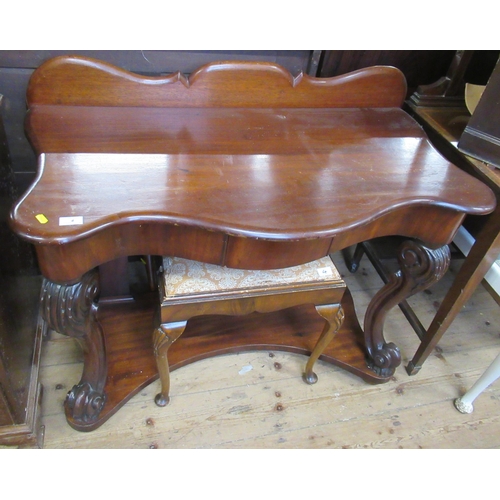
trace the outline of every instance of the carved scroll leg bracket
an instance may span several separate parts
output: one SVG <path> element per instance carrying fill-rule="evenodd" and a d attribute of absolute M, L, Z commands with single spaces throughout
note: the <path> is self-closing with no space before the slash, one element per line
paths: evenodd
<path fill-rule="evenodd" d="M 97 300 L 99 293 L 99 279 L 97 270 L 93 270 L 83 276 L 81 281 L 70 285 L 60 285 L 45 279 L 42 284 L 41 301 L 41 315 L 50 328 L 60 333 L 74 338 L 79 342 L 84 354 L 84 368 L 80 382 L 72 388 L 65 401 L 66 414 L 78 425 L 86 425 L 96 421 L 104 405 L 106 398 L 104 391 L 107 374 L 107 364 L 103 331 L 97 319 Z"/>
<path fill-rule="evenodd" d="M 160 378 L 161 386 L 161 392 L 156 395 L 155 402 L 158 406 L 163 407 L 167 405 L 170 400 L 169 396 L 170 386 L 170 373 L 167 354 L 169 348 L 183 333 L 187 325 L 187 321 L 180 321 L 180 322 L 161 324 L 159 328 L 155 329 L 153 335 L 153 340 L 154 352 Z"/>
<path fill-rule="evenodd" d="M 308 360 L 305 370 L 304 379 L 308 384 L 312 384 L 316 383 L 318 379 L 317 375 L 313 372 L 313 368 L 316 361 L 320 356 L 339 330 L 344 320 L 344 312 L 340 304 L 332 304 L 328 305 L 319 305 L 315 307 L 319 315 L 323 317 L 327 322 Z"/>
<path fill-rule="evenodd" d="M 418 241 L 404 241 L 398 252 L 399 271 L 394 274 L 387 283 L 372 299 L 365 314 L 364 331 L 369 367 L 379 375 L 385 377 L 390 377 L 401 362 L 401 357 L 398 347 L 393 343 L 386 343 L 383 334 L 383 328 L 386 316 L 390 309 L 408 297 L 418 292 L 423 291 L 442 278 L 449 266 L 450 260 L 450 251 L 447 245 L 435 250 L 429 249 Z"/>

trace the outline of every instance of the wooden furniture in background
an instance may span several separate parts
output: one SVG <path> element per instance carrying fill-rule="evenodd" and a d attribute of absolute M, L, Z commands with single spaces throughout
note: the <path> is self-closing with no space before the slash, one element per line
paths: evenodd
<path fill-rule="evenodd" d="M 318 77 L 330 77 L 348 73 L 362 68 L 380 65 L 397 67 L 404 75 L 407 82 L 408 90 L 407 96 L 413 94 L 417 87 L 423 84 L 431 84 L 443 75 L 456 56 L 456 51 L 450 50 L 445 51 L 441 50 L 327 50 L 322 51 L 317 73 Z"/>
<path fill-rule="evenodd" d="M 458 149 L 468 155 L 500 168 L 500 62 L 498 62 L 478 103 L 460 138 L 458 145 Z"/>
<path fill-rule="evenodd" d="M 424 338 L 407 369 L 410 375 L 418 373 L 423 364 L 451 324 L 460 310 L 494 264 L 500 254 L 500 209 L 497 203 L 496 209 L 486 217 L 479 220 L 472 218 L 464 224 L 464 234 L 468 235 L 468 228 L 472 234 L 472 247 L 463 248 L 457 240 L 457 245 L 467 256 L 450 289 L 444 298 L 433 320 L 427 329 Z M 412 100 L 408 104 L 412 114 L 421 124 L 441 153 L 456 164 L 479 179 L 491 188 L 498 200 L 500 196 L 500 172 L 495 166 L 476 159 L 459 151 L 458 146 L 465 128 L 469 122 L 470 114 L 464 104 L 457 107 L 437 107 L 416 106 Z M 498 291 L 492 290 L 494 296 L 498 298 Z"/>
<path fill-rule="evenodd" d="M 111 416 L 125 401 L 158 376 L 146 331 L 153 332 L 154 299 L 139 298 L 132 304 L 99 304 L 99 265 L 125 255 L 167 255 L 240 269 L 274 269 L 304 264 L 367 239 L 394 234 L 409 238 L 399 251 L 400 272 L 375 295 L 366 312 L 363 330 L 358 326 L 347 289 L 341 304 L 347 316 L 334 342 L 326 348 L 321 358 L 347 369 L 373 384 L 389 380 L 401 362 L 397 345 L 384 341 L 383 326 L 387 313 L 396 303 L 439 280 L 449 265 L 448 247 L 466 214 L 486 215 L 496 207 L 491 190 L 444 159 L 429 143 L 421 128 L 400 108 L 406 95 L 405 77 L 395 68 L 376 67 L 329 79 L 294 76 L 276 64 L 220 62 L 200 68 L 187 78 L 179 73 L 163 77 L 142 77 L 98 61 L 65 56 L 45 63 L 32 76 L 28 92 L 27 132 L 39 158 L 38 175 L 33 185 L 12 210 L 11 225 L 18 234 L 35 245 L 44 280 L 41 302 L 43 318 L 52 329 L 78 339 L 84 348 L 85 360 L 82 378 L 69 393 L 64 406 L 69 424 L 79 430 L 93 430 Z M 193 321 L 169 351 L 170 368 L 220 352 L 237 351 L 230 322 L 209 332 L 205 323 Z M 298 312 L 274 315 L 266 324 L 270 344 L 278 333 L 288 339 L 284 349 L 307 352 L 307 337 L 318 339 L 317 322 L 307 319 L 307 327 L 298 331 Z"/>
<path fill-rule="evenodd" d="M 415 91 L 410 97 L 410 102 L 417 106 L 436 107 L 461 107 L 465 106 L 464 93 L 465 85 L 464 76 L 467 70 L 469 64 L 474 54 L 474 51 L 464 51 L 462 50 L 455 53 L 450 65 L 447 70 L 446 75 L 429 84 L 423 85 L 419 85 Z"/>
<path fill-rule="evenodd" d="M 27 447 L 41 446 L 43 435 L 39 421 L 41 388 L 38 377 L 43 326 L 38 320 L 39 293 L 42 278 L 31 274 L 29 266 L 25 266 L 26 244 L 17 238 L 8 227 L 9 210 L 17 197 L 2 120 L 0 115 L 0 311 L 0 445 Z M 0 94 L 0 110 L 2 107 L 2 98 Z"/>

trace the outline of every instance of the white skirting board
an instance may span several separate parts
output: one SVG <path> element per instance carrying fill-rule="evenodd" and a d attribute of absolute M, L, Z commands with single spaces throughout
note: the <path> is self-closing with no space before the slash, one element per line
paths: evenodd
<path fill-rule="evenodd" d="M 471 234 L 461 225 L 453 242 L 466 257 L 475 241 Z M 484 278 L 493 289 L 496 293 L 500 295 L 500 260 L 496 260 L 493 264 L 489 271 L 486 274 Z"/>

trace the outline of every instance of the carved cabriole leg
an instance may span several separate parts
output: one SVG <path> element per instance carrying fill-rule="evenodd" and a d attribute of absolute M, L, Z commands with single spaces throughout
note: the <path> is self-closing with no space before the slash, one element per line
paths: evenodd
<path fill-rule="evenodd" d="M 161 392 L 156 395 L 155 402 L 158 406 L 163 407 L 169 403 L 170 377 L 169 367 L 167 354 L 169 348 L 183 333 L 187 325 L 187 321 L 180 321 L 180 322 L 161 324 L 159 328 L 155 329 L 153 336 L 153 340 L 154 352 L 160 378 L 161 386 Z"/>
<path fill-rule="evenodd" d="M 93 270 L 83 276 L 80 282 L 70 285 L 60 285 L 45 279 L 42 284 L 41 305 L 41 315 L 51 329 L 74 338 L 79 342 L 84 354 L 84 367 L 80 382 L 72 388 L 67 397 L 65 403 L 66 412 L 75 423 L 88 424 L 96 421 L 104 405 L 106 397 L 104 392 L 104 388 L 107 374 L 107 367 L 105 347 L 102 329 L 97 320 L 97 300 L 99 293 L 99 279 L 97 270 Z"/>
<path fill-rule="evenodd" d="M 386 377 L 391 376 L 401 361 L 400 351 L 394 343 L 386 343 L 383 336 L 383 327 L 386 316 L 390 309 L 408 297 L 427 288 L 439 280 L 448 269 L 450 261 L 450 251 L 447 245 L 441 248 L 434 250 L 425 247 L 422 243 L 414 241 L 405 241 L 401 246 L 398 253 L 398 261 L 401 269 L 393 275 L 385 286 L 374 296 L 367 309 L 364 323 L 365 341 L 369 357 L 368 364 L 378 375 Z"/>
<path fill-rule="evenodd" d="M 304 379 L 308 384 L 312 384 L 316 383 L 318 379 L 317 375 L 313 372 L 313 368 L 316 361 L 331 341 L 342 325 L 344 318 L 344 312 L 340 304 L 333 304 L 329 305 L 319 305 L 315 307 L 319 315 L 323 317 L 327 322 L 321 335 L 308 360 L 305 371 Z"/>

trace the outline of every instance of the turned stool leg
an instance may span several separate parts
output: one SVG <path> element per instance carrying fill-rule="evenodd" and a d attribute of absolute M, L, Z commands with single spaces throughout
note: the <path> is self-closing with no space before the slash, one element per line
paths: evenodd
<path fill-rule="evenodd" d="M 318 379 L 317 375 L 313 371 L 313 367 L 316 361 L 331 341 L 340 328 L 344 319 L 344 313 L 340 304 L 332 304 L 328 305 L 320 305 L 315 307 L 319 315 L 323 317 L 327 322 L 308 360 L 305 371 L 304 379 L 308 384 L 312 384 L 316 383 Z"/>
<path fill-rule="evenodd" d="M 170 377 L 167 353 L 169 348 L 183 333 L 187 325 L 187 321 L 182 321 L 173 323 L 161 324 L 159 328 L 155 329 L 153 336 L 154 351 L 161 384 L 161 392 L 156 395 L 155 402 L 158 406 L 163 407 L 169 403 Z"/>

